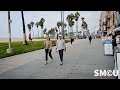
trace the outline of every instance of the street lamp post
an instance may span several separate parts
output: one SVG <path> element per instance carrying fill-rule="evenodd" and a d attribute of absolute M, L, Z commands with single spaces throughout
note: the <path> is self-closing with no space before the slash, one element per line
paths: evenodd
<path fill-rule="evenodd" d="M 14 53 L 13 52 L 13 48 L 11 48 L 11 26 L 12 20 L 10 18 L 10 11 L 8 11 L 8 27 L 9 39 L 9 48 L 7 49 L 7 53 L 10 54 Z"/>
<path fill-rule="evenodd" d="M 63 38 L 64 38 L 64 11 L 61 11 L 61 24 L 62 22 L 61 30 Z"/>

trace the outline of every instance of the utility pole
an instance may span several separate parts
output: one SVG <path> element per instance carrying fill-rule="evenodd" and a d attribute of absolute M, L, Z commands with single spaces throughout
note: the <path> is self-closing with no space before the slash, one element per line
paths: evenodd
<path fill-rule="evenodd" d="M 64 38 L 64 11 L 61 11 L 61 24 L 62 22 L 61 30 L 63 38 Z"/>
<path fill-rule="evenodd" d="M 9 48 L 7 49 L 7 53 L 10 54 L 14 53 L 13 52 L 13 48 L 11 48 L 11 26 L 12 20 L 10 18 L 10 11 L 8 11 L 8 27 L 9 39 Z"/>

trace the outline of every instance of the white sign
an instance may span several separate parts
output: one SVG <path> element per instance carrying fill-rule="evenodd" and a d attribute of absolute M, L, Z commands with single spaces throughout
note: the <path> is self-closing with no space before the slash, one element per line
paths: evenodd
<path fill-rule="evenodd" d="M 9 19 L 9 23 L 12 23 L 12 21 L 13 20 Z"/>
<path fill-rule="evenodd" d="M 105 55 L 113 55 L 113 51 L 112 44 L 104 44 L 104 51 Z"/>
<path fill-rule="evenodd" d="M 117 61 L 118 73 L 118 79 L 120 79 L 120 53 L 117 53 Z"/>

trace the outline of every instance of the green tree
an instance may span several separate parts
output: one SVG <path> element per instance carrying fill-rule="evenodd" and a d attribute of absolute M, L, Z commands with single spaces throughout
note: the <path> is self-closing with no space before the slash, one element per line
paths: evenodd
<path fill-rule="evenodd" d="M 79 12 L 76 12 L 74 18 L 76 22 L 76 34 L 78 31 L 78 20 L 80 16 Z"/>
<path fill-rule="evenodd" d="M 58 31 L 57 27 L 55 27 L 55 31 L 58 37 Z"/>
<path fill-rule="evenodd" d="M 58 30 L 59 28 L 59 34 L 60 32 L 60 28 L 62 25 L 62 24 L 59 20 L 57 23 Z"/>
<path fill-rule="evenodd" d="M 55 37 L 55 28 L 51 28 L 48 32 L 49 35 L 53 37 Z"/>
<path fill-rule="evenodd" d="M 34 33 L 33 29 L 34 23 L 32 20 L 30 23 L 33 34 L 33 39 L 34 37 Z"/>
<path fill-rule="evenodd" d="M 75 22 L 73 21 L 75 16 L 73 15 L 75 14 L 70 13 L 72 14 L 68 15 L 66 19 L 67 19 L 68 24 L 70 28 L 70 32 L 73 32 L 73 26 Z M 72 36 L 71 33 L 70 34 L 69 32 L 70 36 Z"/>
<path fill-rule="evenodd" d="M 46 34 L 47 29 L 46 28 L 43 30 L 43 34 Z M 44 35 L 43 36 L 44 38 Z"/>
<path fill-rule="evenodd" d="M 31 35 L 31 25 L 29 24 L 27 24 L 27 26 L 29 30 L 29 34 Z"/>
<path fill-rule="evenodd" d="M 39 28 L 39 22 L 35 23 L 35 24 L 37 28 L 38 34 L 38 39 L 39 37 L 39 31 L 38 26 Z"/>
<path fill-rule="evenodd" d="M 88 26 L 86 22 L 83 20 L 86 18 L 82 17 L 81 20 L 82 18 L 82 25 L 80 26 L 84 27 L 82 28 L 88 30 Z"/>
<path fill-rule="evenodd" d="M 39 23 L 40 28 L 41 26 L 41 37 L 43 37 L 43 30 L 45 19 L 43 18 L 42 17 Z"/>
<path fill-rule="evenodd" d="M 68 23 L 68 33 L 69 33 L 70 21 L 70 15 L 68 15 L 66 19 Z"/>

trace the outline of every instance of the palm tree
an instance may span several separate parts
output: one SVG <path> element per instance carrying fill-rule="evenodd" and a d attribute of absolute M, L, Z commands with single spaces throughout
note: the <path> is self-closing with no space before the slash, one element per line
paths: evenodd
<path fill-rule="evenodd" d="M 62 24 L 59 20 L 57 23 L 58 30 L 59 28 L 59 34 L 60 32 L 60 26 L 62 26 Z"/>
<path fill-rule="evenodd" d="M 55 35 L 55 28 L 51 28 L 48 32 L 48 33 L 51 37 L 51 34 L 53 38 Z"/>
<path fill-rule="evenodd" d="M 43 31 L 43 36 L 44 38 L 44 33 L 45 35 L 47 30 L 46 27 Z"/>
<path fill-rule="evenodd" d="M 75 15 L 74 20 L 75 18 L 76 24 L 76 34 L 78 31 L 78 20 L 80 16 L 79 12 L 76 12 Z"/>
<path fill-rule="evenodd" d="M 10 20 L 11 22 L 10 15 L 10 11 L 8 11 L 8 27 L 9 39 L 9 49 L 7 49 L 7 53 L 12 54 L 13 53 L 12 49 L 13 50 L 11 47 L 11 29 L 10 22 L 11 24 Z"/>
<path fill-rule="evenodd" d="M 65 29 L 67 26 L 67 24 L 65 23 L 63 25 Z"/>
<path fill-rule="evenodd" d="M 58 32 L 57 26 L 56 28 L 55 26 L 55 31 Z"/>
<path fill-rule="evenodd" d="M 27 24 L 27 26 L 29 30 L 29 34 L 31 37 L 31 25 L 29 24 Z"/>
<path fill-rule="evenodd" d="M 65 29 L 67 26 L 67 24 L 65 23 L 63 25 Z"/>
<path fill-rule="evenodd" d="M 82 25 L 81 25 L 84 30 L 87 30 L 87 34 L 88 32 L 88 26 L 86 22 L 83 20 L 86 18 L 82 17 L 81 20 L 82 18 Z M 86 37 L 87 37 L 85 31 L 83 31 L 83 35 Z"/>
<path fill-rule="evenodd" d="M 24 14 L 22 10 L 21 12 L 22 18 L 23 30 L 23 43 L 24 45 L 28 45 L 26 38 L 26 32 L 25 27 Z"/>
<path fill-rule="evenodd" d="M 74 24 L 74 21 L 73 20 L 75 16 L 71 13 L 72 14 L 68 15 L 66 19 L 68 23 L 68 25 L 70 28 L 71 29 Z M 71 30 L 70 31 L 71 33 Z"/>
<path fill-rule="evenodd" d="M 39 22 L 35 23 L 35 24 L 37 28 L 38 34 L 38 39 L 39 37 L 39 31 L 38 26 L 39 28 Z"/>
<path fill-rule="evenodd" d="M 68 15 L 66 19 L 68 23 L 68 33 L 69 33 L 70 21 L 70 15 Z"/>
<path fill-rule="evenodd" d="M 41 38 L 43 34 L 43 30 L 45 19 L 43 18 L 42 17 L 39 23 L 39 26 L 41 26 Z"/>
<path fill-rule="evenodd" d="M 49 36 L 49 34 L 50 33 L 46 32 L 46 36 Z"/>
<path fill-rule="evenodd" d="M 51 33 L 54 38 L 55 36 L 55 28 L 51 28 Z"/>
<path fill-rule="evenodd" d="M 69 16 L 69 20 L 70 32 L 74 32 L 73 31 L 73 26 L 75 22 L 73 21 L 74 19 L 74 15 L 71 13 Z M 70 34 L 71 34 L 72 33 L 70 33 Z"/>
<path fill-rule="evenodd" d="M 87 30 L 88 29 L 88 25 L 87 24 L 84 20 L 86 18 L 82 17 L 81 20 L 82 18 L 82 25 L 80 26 L 84 27 L 82 28 Z"/>
<path fill-rule="evenodd" d="M 34 23 L 32 20 L 30 24 L 31 25 L 33 34 L 33 39 L 34 37 L 34 33 L 33 29 Z"/>

